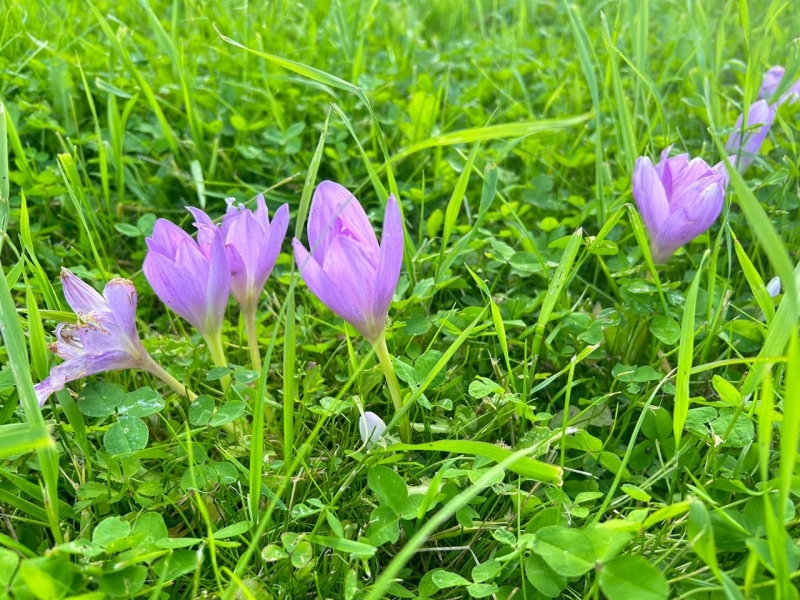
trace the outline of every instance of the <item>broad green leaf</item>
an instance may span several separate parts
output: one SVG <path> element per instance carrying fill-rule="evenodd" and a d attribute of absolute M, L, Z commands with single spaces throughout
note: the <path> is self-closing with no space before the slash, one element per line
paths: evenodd
<path fill-rule="evenodd" d="M 144 387 L 124 395 L 122 401 L 117 408 L 117 412 L 121 415 L 126 415 L 134 417 L 146 417 L 161 411 L 165 407 L 165 402 L 161 394 L 154 390 L 148 387 Z"/>
<path fill-rule="evenodd" d="M 399 518 L 396 512 L 389 506 L 381 506 L 372 511 L 369 525 L 366 532 L 366 536 L 370 543 L 377 547 L 382 545 L 387 542 L 396 543 L 399 538 Z"/>
<path fill-rule="evenodd" d="M 566 587 L 567 583 L 566 577 L 558 573 L 554 570 L 544 561 L 542 557 L 535 553 L 531 553 L 525 563 L 525 573 L 527 578 L 534 587 L 543 595 L 550 598 L 557 598 Z"/>
<path fill-rule="evenodd" d="M 616 558 L 604 565 L 600 572 L 599 581 L 601 589 L 609 600 L 664 600 L 668 598 L 670 589 L 666 578 L 662 572 L 643 557 L 636 555 L 624 555 Z"/>
<path fill-rule="evenodd" d="M 440 589 L 445 589 L 453 587 L 459 587 L 469 585 L 471 582 L 465 578 L 455 573 L 444 570 L 438 569 L 433 574 L 432 578 L 435 585 Z"/>
<path fill-rule="evenodd" d="M 189 405 L 188 417 L 191 424 L 197 426 L 204 426 L 209 423 L 214 411 L 214 400 L 211 396 L 205 395 L 200 395 Z"/>
<path fill-rule="evenodd" d="M 406 484 L 400 476 L 392 470 L 383 466 L 376 466 L 371 469 L 368 474 L 368 483 L 369 487 L 379 498 L 382 506 L 389 506 L 397 513 L 401 513 L 405 507 L 408 497 L 408 493 Z"/>
<path fill-rule="evenodd" d="M 127 545 L 128 537 L 131 532 L 131 526 L 129 522 L 122 519 L 118 516 L 113 516 L 105 519 L 96 526 L 92 535 L 92 541 L 105 549 L 110 553 L 116 551 L 116 548 L 122 544 Z"/>
<path fill-rule="evenodd" d="M 543 528 L 536 532 L 533 549 L 555 571 L 565 577 L 581 577 L 595 566 L 596 556 L 591 540 L 585 532 L 556 525 Z"/>
<path fill-rule="evenodd" d="M 108 452 L 114 455 L 126 454 L 131 452 L 135 452 L 145 448 L 149 439 L 149 432 L 147 427 L 140 417 L 123 416 L 105 432 L 103 439 L 103 443 Z"/>
<path fill-rule="evenodd" d="M 108 382 L 89 382 L 80 392 L 77 399 L 77 404 L 80 411 L 86 416 L 98 418 L 110 416 L 114 413 L 123 400 L 124 396 L 124 391 L 118 386 Z"/>
<path fill-rule="evenodd" d="M 244 402 L 237 400 L 233 400 L 223 404 L 211 418 L 208 424 L 213 427 L 219 427 L 235 420 L 245 413 L 246 406 Z"/>

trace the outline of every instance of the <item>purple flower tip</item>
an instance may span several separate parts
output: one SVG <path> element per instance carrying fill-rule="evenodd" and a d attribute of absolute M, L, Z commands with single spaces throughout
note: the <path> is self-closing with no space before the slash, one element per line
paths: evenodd
<path fill-rule="evenodd" d="M 726 144 L 726 151 L 736 155 L 736 166 L 740 173 L 744 173 L 756 156 L 768 134 L 775 117 L 776 109 L 774 105 L 770 105 L 766 100 L 760 100 L 750 105 L 748 112 L 746 127 L 743 127 L 743 115 L 739 116 L 734 129 Z"/>
<path fill-rule="evenodd" d="M 309 253 L 299 240 L 293 239 L 294 254 L 302 276 L 311 291 L 332 311 L 351 324 L 371 342 L 375 343 L 383 334 L 389 307 L 398 282 L 403 256 L 403 226 L 398 201 L 391 195 L 386 204 L 382 237 L 380 245 L 362 206 L 349 191 L 337 183 L 324 181 L 316 188 L 311 205 L 308 226 Z"/>
<path fill-rule="evenodd" d="M 778 99 L 774 97 L 785 75 L 785 69 L 781 66 L 777 65 L 772 67 L 764 74 L 759 92 L 759 98 L 767 101 L 771 104 L 779 106 L 786 103 L 790 104 L 800 100 L 800 79 L 792 83 L 784 93 Z"/>
<path fill-rule="evenodd" d="M 271 223 L 263 195 L 259 195 L 255 212 L 242 205 L 234 206 L 233 199 L 228 199 L 228 209 L 221 226 L 221 231 L 230 265 L 231 273 L 231 292 L 243 310 L 255 310 L 256 303 L 277 260 L 289 224 L 289 212 L 288 205 L 284 204 L 276 212 Z"/>
<path fill-rule="evenodd" d="M 41 407 L 51 394 L 64 388 L 66 383 L 91 375 L 108 371 L 127 369 L 140 369 L 149 370 L 154 363 L 142 345 L 136 328 L 135 315 L 137 300 L 136 289 L 130 281 L 116 278 L 107 284 L 102 295 L 65 268 L 61 272 L 64 294 L 68 303 L 77 316 L 77 324 L 60 323 L 55 332 L 56 342 L 51 345 L 51 350 L 65 361 L 52 369 L 48 377 L 34 387 Z"/>
<path fill-rule="evenodd" d="M 637 158 L 633 176 L 633 194 L 639 211 L 650 235 L 653 258 L 657 262 L 664 262 L 679 248 L 707 230 L 720 215 L 728 179 L 722 162 L 711 168 L 700 158 L 689 160 L 687 153 L 668 159 L 669 147 L 662 152 L 660 163 L 654 166 L 648 157 Z"/>
<path fill-rule="evenodd" d="M 196 241 L 187 233 L 171 222 L 163 219 L 157 220 L 152 236 L 146 240 L 148 248 L 143 267 L 144 274 L 157 295 L 167 306 L 194 326 L 208 339 L 218 336 L 221 330 L 231 286 L 231 272 L 221 232 L 205 212 L 191 207 L 198 233 Z"/>

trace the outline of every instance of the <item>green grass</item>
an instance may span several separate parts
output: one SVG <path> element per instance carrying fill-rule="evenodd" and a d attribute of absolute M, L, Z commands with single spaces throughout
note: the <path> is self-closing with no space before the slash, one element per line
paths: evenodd
<path fill-rule="evenodd" d="M 797 69 L 800 11 L 790 2 L 584 2 L 521 0 L 120 1 L 11 2 L 0 5 L 0 327 L 0 598 L 431 598 L 796 599 L 800 568 L 796 458 L 800 421 L 800 349 L 798 345 L 799 105 L 783 107 L 754 167 L 732 180 L 719 223 L 662 265 L 654 265 L 630 189 L 635 157 L 656 156 L 669 144 L 715 164 L 738 113 L 755 100 L 762 73 L 774 63 Z M 271 211 L 286 201 L 293 215 L 289 233 L 302 239 L 313 187 L 328 178 L 354 191 L 377 225 L 390 192 L 400 198 L 406 231 L 404 264 L 386 335 L 407 404 L 397 416 L 370 344 L 321 305 L 301 282 L 287 243 L 261 300 L 258 327 L 262 368 L 252 372 L 244 328 L 231 302 L 223 338 L 231 369 L 216 369 L 200 335 L 160 304 L 141 273 L 146 238 L 159 216 L 189 227 L 185 206 L 198 205 L 219 218 L 229 196 L 245 202 L 264 191 Z M 191 405 L 142 372 L 109 373 L 72 384 L 39 410 L 31 387 L 56 363 L 47 347 L 56 324 L 71 319 L 57 277 L 63 265 L 100 289 L 111 277 L 128 277 L 139 289 L 139 329 L 152 356 L 202 398 Z M 360 405 L 384 417 L 390 433 L 378 448 L 364 449 L 357 427 Z M 777 273 L 786 293 L 773 300 L 763 286 Z M 411 444 L 399 444 L 403 415 L 412 423 Z M 148 409 L 128 394 L 147 386 Z M 115 442 L 125 426 L 130 452 Z M 126 403 L 137 404 L 139 417 L 123 413 Z"/>

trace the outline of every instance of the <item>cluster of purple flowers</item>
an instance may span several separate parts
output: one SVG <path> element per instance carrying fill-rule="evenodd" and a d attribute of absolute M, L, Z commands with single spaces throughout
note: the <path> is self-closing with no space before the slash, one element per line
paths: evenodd
<path fill-rule="evenodd" d="M 142 269 L 149 283 L 162 302 L 196 328 L 205 339 L 216 364 L 226 364 L 221 338 L 223 323 L 230 294 L 238 302 L 244 322 L 254 324 L 258 301 L 281 251 L 289 221 L 288 205 L 281 206 L 270 221 L 263 195 L 258 197 L 256 211 L 230 203 L 219 226 L 204 211 L 190 207 L 197 231 L 196 239 L 168 220 L 158 219 L 147 242 L 148 249 Z M 316 188 L 312 201 L 308 226 L 309 251 L 295 238 L 292 245 L 302 278 L 314 294 L 335 313 L 354 326 L 372 345 L 383 344 L 386 317 L 398 282 L 403 254 L 403 229 L 400 208 L 393 195 L 387 200 L 381 244 L 360 202 L 343 186 L 326 180 Z M 156 375 L 183 395 L 187 390 L 154 361 L 143 346 L 136 328 L 136 290 L 130 281 L 116 278 L 106 286 L 103 296 L 64 268 L 62 278 L 65 296 L 79 321 L 74 325 L 62 324 L 57 327 L 53 353 L 66 360 L 51 370 L 50 376 L 35 386 L 40 405 L 67 383 L 96 373 L 124 369 L 141 369 Z M 255 336 L 254 327 L 248 327 L 248 336 Z"/>
<path fill-rule="evenodd" d="M 690 160 L 687 153 L 669 159 L 669 147 L 662 151 L 661 160 L 655 166 L 647 156 L 637 159 L 633 176 L 633 194 L 638 208 L 650 236 L 652 256 L 656 262 L 664 262 L 679 248 L 707 230 L 716 220 L 721 212 L 728 178 L 722 161 L 712 168 L 699 157 Z M 800 79 L 778 95 L 784 75 L 784 68 L 776 65 L 765 74 L 759 93 L 759 100 L 751 104 L 746 117 L 740 115 L 726 144 L 726 151 L 732 155 L 729 160 L 742 173 L 750 166 L 767 136 L 780 105 L 793 103 L 800 100 Z"/>
<path fill-rule="evenodd" d="M 196 239 L 167 219 L 156 221 L 142 270 L 154 291 L 166 305 L 200 331 L 217 366 L 227 364 L 222 343 L 222 327 L 230 295 L 238 302 L 250 343 L 252 366 L 260 368 L 255 322 L 258 301 L 280 253 L 289 223 L 288 205 L 281 206 L 270 221 L 264 197 L 258 195 L 255 211 L 231 201 L 220 224 L 216 224 L 202 209 L 188 208 L 195 220 Z M 399 204 L 393 195 L 387 200 L 380 244 L 361 204 L 345 187 L 327 180 L 318 186 L 313 196 L 307 228 L 309 250 L 296 237 L 293 242 L 295 260 L 309 289 L 333 312 L 354 326 L 374 347 L 383 365 L 390 362 L 384 339 L 386 317 L 399 279 L 403 255 L 403 227 Z M 142 344 L 136 325 L 136 291 L 131 281 L 116 279 L 107 284 L 102 295 L 64 268 L 61 275 L 66 299 L 77 315 L 77 324 L 59 324 L 51 350 L 65 361 L 52 369 L 49 377 L 35 386 L 40 404 L 71 381 L 101 372 L 123 369 L 140 369 L 158 376 L 180 394 L 193 396 L 186 388 L 153 360 Z M 651 239 L 651 253 L 657 262 L 666 261 L 676 250 L 707 230 L 720 215 L 728 179 L 723 162 L 711 167 L 701 159 L 684 154 L 670 158 L 668 146 L 655 166 L 646 156 L 637 160 L 633 176 L 633 194 Z M 765 74 L 758 100 L 738 121 L 726 145 L 731 161 L 742 173 L 752 162 L 768 133 L 779 105 L 800 100 L 800 81 L 782 87 L 783 67 L 774 67 Z M 363 411 L 359 425 L 365 443 L 374 443 L 386 427 L 376 414 Z M 780 281 L 769 284 L 779 291 Z M 398 410 L 400 399 L 392 397 Z"/>

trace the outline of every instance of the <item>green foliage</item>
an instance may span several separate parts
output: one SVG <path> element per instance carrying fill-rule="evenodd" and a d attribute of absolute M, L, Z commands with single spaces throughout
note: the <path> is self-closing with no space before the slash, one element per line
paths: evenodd
<path fill-rule="evenodd" d="M 783 104 L 760 155 L 743 177 L 734 172 L 720 223 L 660 265 L 653 264 L 648 235 L 631 198 L 631 172 L 637 155 L 655 156 L 668 145 L 715 163 L 740 111 L 755 100 L 761 74 L 774 63 L 798 72 L 800 13 L 789 3 L 628 2 L 428 1 L 202 2 L 68 2 L 0 4 L 4 27 L 0 37 L 0 457 L 0 599 L 105 598 L 534 598 L 795 598 L 798 568 L 797 464 L 800 386 L 797 279 L 799 238 L 798 104 Z M 377 226 L 390 192 L 400 198 L 405 228 L 404 268 L 390 313 L 387 342 L 401 386 L 412 440 L 399 444 L 402 417 L 395 414 L 372 348 L 306 291 L 286 245 L 259 305 L 259 362 L 251 356 L 233 303 L 222 335 L 229 366 L 214 366 L 202 339 L 155 298 L 140 270 L 156 218 L 190 225 L 186 205 L 198 205 L 220 219 L 228 197 L 249 203 L 263 191 L 271 211 L 288 202 L 295 236 L 303 239 L 313 188 L 327 178 L 353 189 Z M 198 396 L 180 397 L 143 372 L 107 373 L 68 385 L 39 410 L 33 387 L 57 361 L 48 349 L 56 324 L 90 317 L 67 312 L 57 275 L 65 265 L 99 290 L 112 277 L 130 278 L 138 288 L 138 325 L 148 352 Z M 390 425 L 379 443 L 365 449 L 358 434 L 359 409 L 375 412 Z M 763 283 L 780 274 L 785 294 L 772 299 Z"/>

